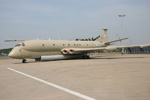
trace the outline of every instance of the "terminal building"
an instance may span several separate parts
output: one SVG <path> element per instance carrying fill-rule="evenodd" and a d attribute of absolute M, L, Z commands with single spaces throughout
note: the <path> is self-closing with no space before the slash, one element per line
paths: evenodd
<path fill-rule="evenodd" d="M 141 48 L 137 47 L 132 47 L 134 48 L 127 48 L 125 49 L 128 54 L 150 54 L 150 47 Z"/>

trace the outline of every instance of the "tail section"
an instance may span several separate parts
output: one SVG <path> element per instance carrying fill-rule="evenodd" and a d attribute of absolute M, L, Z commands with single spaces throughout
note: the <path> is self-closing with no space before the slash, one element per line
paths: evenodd
<path fill-rule="evenodd" d="M 94 41 L 99 41 L 105 44 L 106 45 L 111 45 L 115 43 L 116 42 L 128 39 L 129 38 L 123 38 L 121 39 L 108 42 L 108 35 L 107 31 L 108 29 L 107 28 L 103 28 L 104 32 L 105 33 Z"/>
<path fill-rule="evenodd" d="M 104 43 L 108 42 L 108 35 L 107 31 L 108 29 L 107 28 L 103 28 L 104 32 L 104 34 L 94 41 L 99 41 Z"/>

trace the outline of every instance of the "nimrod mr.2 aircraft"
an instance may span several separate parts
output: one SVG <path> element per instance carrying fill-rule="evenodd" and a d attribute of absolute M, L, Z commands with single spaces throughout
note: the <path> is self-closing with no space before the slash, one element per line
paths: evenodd
<path fill-rule="evenodd" d="M 124 38 L 122 39 L 116 40 L 109 42 L 108 41 L 107 29 L 105 28 L 103 28 L 104 32 L 104 34 L 100 37 L 94 41 L 76 41 L 58 40 L 19 40 L 22 41 L 22 42 L 16 45 L 9 54 L 8 56 L 11 58 L 20 59 L 22 59 L 22 63 L 25 63 L 27 58 L 35 59 L 35 61 L 53 60 L 67 59 L 80 58 L 85 58 L 83 59 L 89 58 L 89 54 L 90 52 L 106 50 L 114 50 L 124 48 L 135 47 L 139 47 L 141 48 L 150 46 L 149 44 L 147 45 L 140 45 L 122 46 L 114 46 L 106 47 L 113 44 L 116 42 L 121 41 L 126 39 L 128 38 Z M 6 40 L 7 42 L 12 40 Z M 18 40 L 13 40 L 16 41 Z"/>

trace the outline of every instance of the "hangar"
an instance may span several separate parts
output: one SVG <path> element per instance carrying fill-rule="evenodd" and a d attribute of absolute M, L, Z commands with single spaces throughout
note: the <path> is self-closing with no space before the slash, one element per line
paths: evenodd
<path fill-rule="evenodd" d="M 125 49 L 128 54 L 150 54 L 150 47 L 141 48 L 137 47 L 132 47 L 134 48 L 127 48 Z"/>

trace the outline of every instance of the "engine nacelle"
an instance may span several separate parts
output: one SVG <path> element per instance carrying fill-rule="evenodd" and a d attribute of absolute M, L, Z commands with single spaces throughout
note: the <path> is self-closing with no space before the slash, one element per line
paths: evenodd
<path fill-rule="evenodd" d="M 68 50 L 65 49 L 61 51 L 63 52 L 61 53 L 65 54 L 69 54 L 69 50 L 67 49 Z"/>
<path fill-rule="evenodd" d="M 61 53 L 65 55 L 70 54 L 82 54 L 82 52 L 78 52 L 72 49 L 65 49 L 61 50 L 63 52 Z"/>
<path fill-rule="evenodd" d="M 69 50 L 69 54 L 83 54 L 83 52 L 78 52 L 71 49 Z"/>

